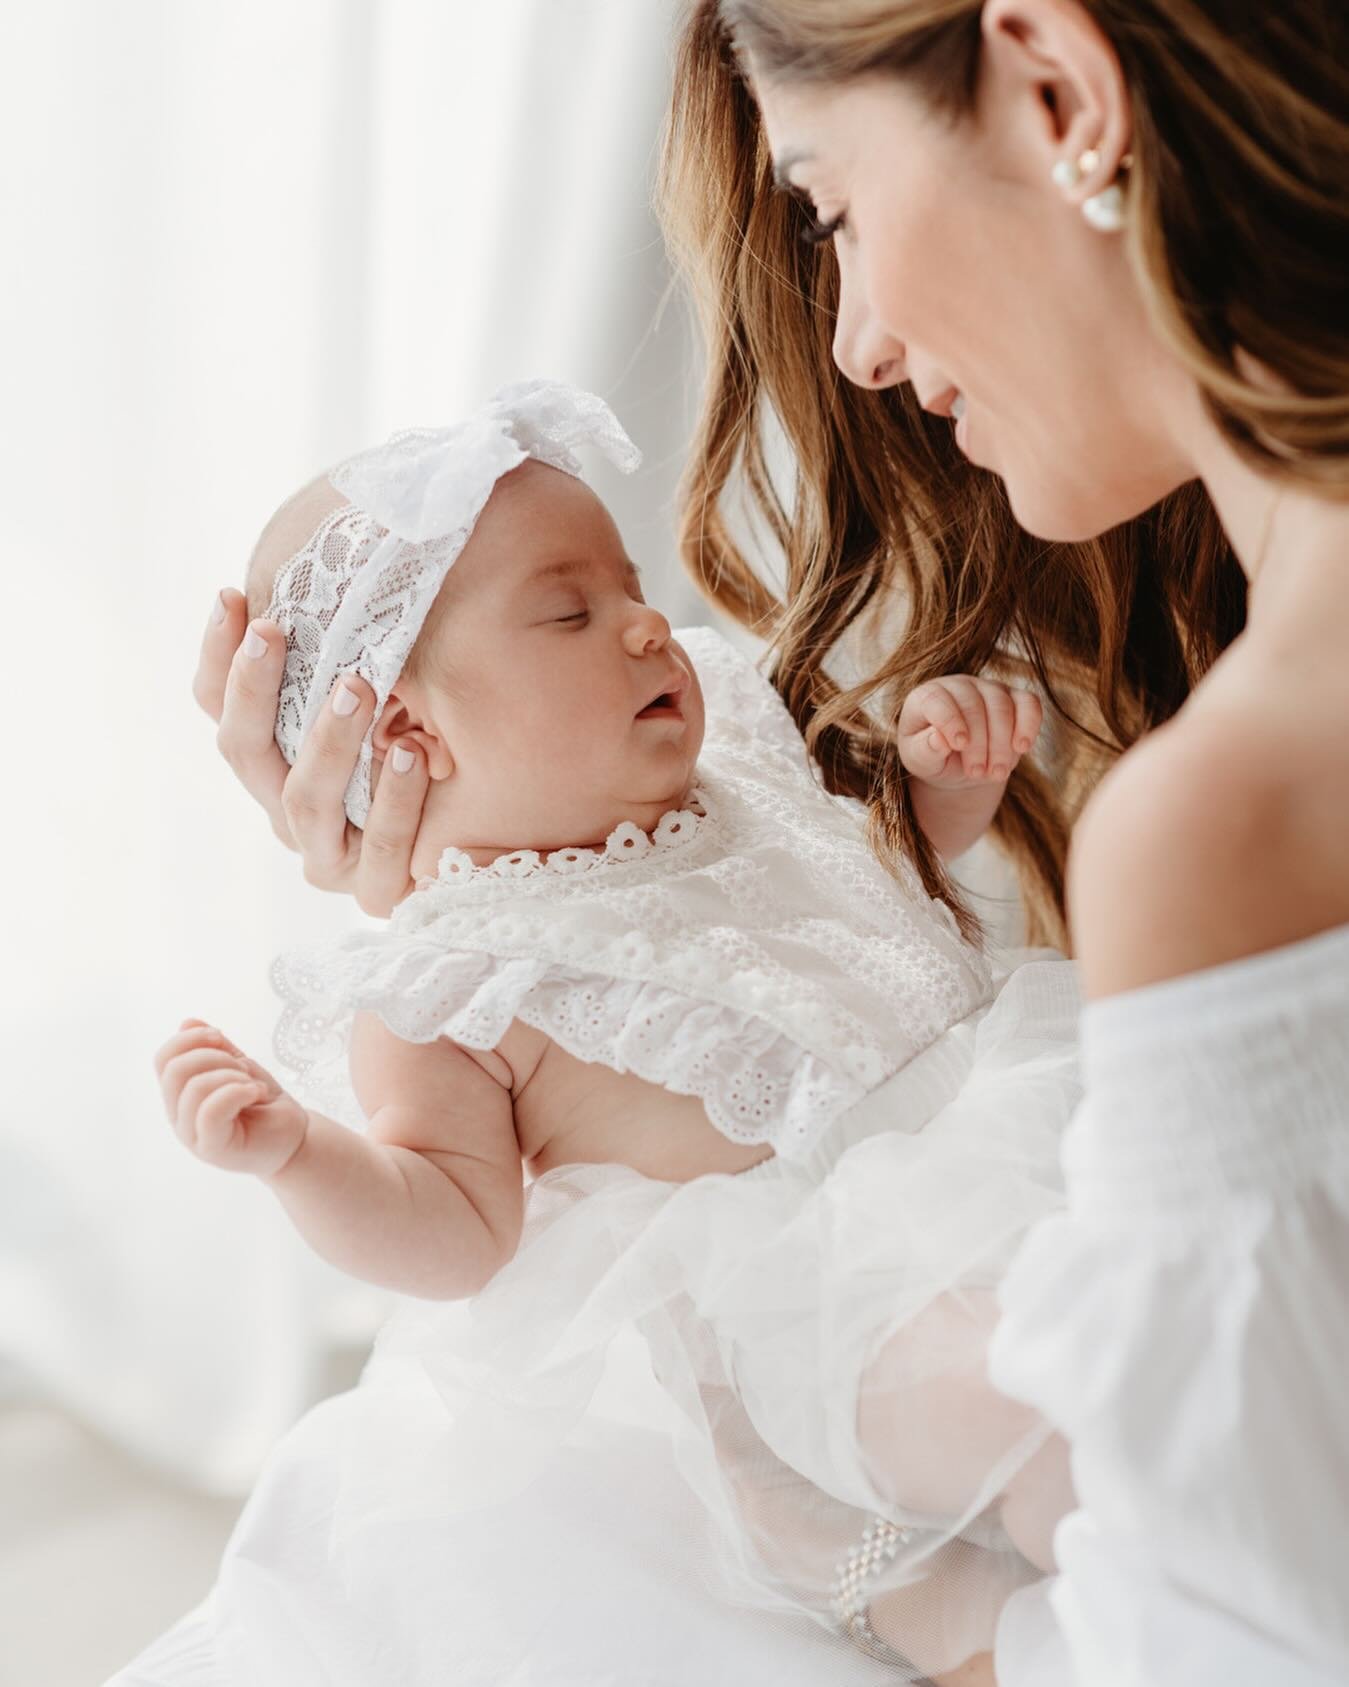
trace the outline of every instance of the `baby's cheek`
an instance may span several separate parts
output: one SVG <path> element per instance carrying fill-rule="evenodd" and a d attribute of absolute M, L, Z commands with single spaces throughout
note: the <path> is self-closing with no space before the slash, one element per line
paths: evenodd
<path fill-rule="evenodd" d="M 557 699 L 551 706 L 542 706 L 533 711 L 529 735 L 529 750 L 521 766 L 527 764 L 532 782 L 538 789 L 575 789 L 584 779 L 586 768 L 593 761 L 605 736 L 602 713 L 588 698 Z"/>

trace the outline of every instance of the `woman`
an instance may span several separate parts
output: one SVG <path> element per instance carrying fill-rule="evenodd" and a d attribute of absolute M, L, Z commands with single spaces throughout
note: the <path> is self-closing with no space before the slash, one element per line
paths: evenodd
<path fill-rule="evenodd" d="M 1013 1597 L 1001 1626 L 1001 1681 L 1342 1680 L 1349 1667 L 1349 1580 L 1339 1543 L 1349 1490 L 1349 1436 L 1332 1355 L 1345 1352 L 1349 1308 L 1349 1035 L 1349 763 L 1338 724 L 1348 703 L 1349 555 L 1349 143 L 1343 9 L 1308 4 L 1276 18 L 1261 7 L 1025 0 L 816 6 L 805 0 L 721 0 L 690 39 L 685 121 L 719 128 L 730 167 L 710 198 L 742 210 L 751 243 L 760 203 L 736 199 L 752 159 L 813 213 L 812 237 L 831 237 L 838 281 L 832 352 L 857 387 L 907 385 L 919 406 L 955 421 L 955 446 L 1000 480 L 1019 526 L 1052 541 L 1083 542 L 1201 486 L 1251 583 L 1250 625 L 1170 722 L 1128 754 L 1094 797 L 1076 833 L 1069 911 L 1089 997 L 1085 1039 L 1089 1100 L 1067 1148 L 1071 1216 L 1041 1227 L 1005 1284 L 993 1376 L 1068 1433 L 1081 1510 L 1058 1531 L 1059 1587 Z M 725 284 L 725 249 L 697 214 L 685 224 L 720 291 L 723 354 L 704 453 L 753 427 L 754 382 L 735 357 L 767 315 Z M 903 1460 L 904 1419 L 890 1408 L 884 1346 L 858 1426 L 876 1468 Z M 826 593 L 805 583 L 787 616 L 788 697 L 809 690 L 810 613 L 827 617 Z M 922 460 L 914 427 L 889 508 L 908 502 L 929 526 L 947 465 Z M 728 37 L 757 103 L 763 146 L 735 101 Z M 1179 591 L 1190 566 L 1176 528 L 1154 565 Z M 903 652 L 913 674 L 943 646 L 918 617 Z M 779 358 L 772 400 L 790 430 L 793 371 Z M 821 280 L 798 261 L 792 273 L 808 310 Z M 1015 593 L 1026 561 L 1013 549 L 997 560 Z M 781 275 L 783 262 L 764 233 L 759 273 Z M 838 534 L 861 530 L 825 501 Z"/>
<path fill-rule="evenodd" d="M 1053 926 L 1067 826 L 1109 751 L 1146 734 L 1096 794 L 1076 834 L 1070 912 L 1089 994 L 1086 1052 L 1094 1092 L 1072 1140 L 1073 1216 L 1036 1234 L 1007 1286 L 996 1378 L 1069 1433 L 1081 1509 L 1057 1533 L 1062 1575 L 1051 1596 L 1020 1594 L 1004 1615 L 998 1667 L 1002 1681 L 1338 1680 L 1349 1661 L 1348 1601 L 1334 1541 L 1349 1478 L 1328 1354 L 1345 1351 L 1346 1313 L 1332 1289 L 1346 1256 L 1344 978 L 1349 973 L 1346 754 L 1335 724 L 1345 706 L 1346 399 L 1345 216 L 1344 21 L 1328 2 L 1295 12 L 1045 0 L 813 6 L 806 0 L 729 0 L 694 10 L 681 65 L 669 176 L 682 242 L 704 274 L 715 310 L 709 400 L 690 485 L 690 556 L 721 602 L 775 635 L 779 684 L 835 784 L 871 800 L 880 847 L 915 849 L 933 888 L 947 888 L 916 838 L 885 722 L 917 679 L 1010 656 L 1032 665 L 1059 710 L 1063 783 L 1021 778 L 1005 824 L 1043 928 Z M 198 696 L 223 718 L 222 749 L 305 855 L 308 874 L 383 912 L 402 894 L 424 786 L 422 769 L 382 781 L 364 846 L 344 830 L 339 798 L 370 707 L 325 719 L 289 781 L 269 746 L 280 640 L 262 628 L 237 662 L 242 609 L 230 598 L 208 636 Z M 734 555 L 714 505 L 737 458 L 787 556 L 785 611 Z M 907 635 L 874 677 L 840 692 L 819 665 L 850 627 L 879 638 L 896 581 L 912 593 Z M 881 1346 L 857 1425 L 876 1469 L 902 1450 Z M 798 457 L 796 495 L 777 501 L 758 424 L 771 405 Z M 1234 571 L 1233 552 L 1253 587 L 1248 631 Z M 830 343 L 853 390 L 827 378 Z M 801 245 L 812 200 L 820 244 Z"/>

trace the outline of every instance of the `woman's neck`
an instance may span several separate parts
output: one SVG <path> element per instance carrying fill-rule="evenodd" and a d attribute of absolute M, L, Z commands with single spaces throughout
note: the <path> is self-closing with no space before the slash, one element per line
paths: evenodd
<path fill-rule="evenodd" d="M 1277 597 L 1290 576 L 1332 568 L 1346 570 L 1344 584 L 1349 587 L 1349 502 L 1332 500 L 1304 486 L 1278 478 L 1247 462 L 1221 433 L 1203 407 L 1196 390 L 1183 432 L 1187 454 L 1210 496 L 1219 519 L 1252 588 L 1252 604 Z"/>

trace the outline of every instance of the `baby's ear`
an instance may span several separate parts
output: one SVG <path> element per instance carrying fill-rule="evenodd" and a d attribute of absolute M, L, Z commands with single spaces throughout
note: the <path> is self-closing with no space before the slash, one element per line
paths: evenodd
<path fill-rule="evenodd" d="M 432 780 L 446 779 L 454 772 L 454 761 L 445 742 L 433 725 L 423 725 L 420 714 L 411 710 L 396 692 L 391 694 L 375 724 L 371 747 L 378 758 L 385 759 L 397 745 L 417 744 L 425 755 L 429 775 Z"/>
<path fill-rule="evenodd" d="M 399 738 L 410 734 L 414 727 L 413 719 L 407 707 L 396 695 L 391 695 L 387 701 L 374 727 L 372 742 L 373 749 L 382 756 L 386 756 Z"/>

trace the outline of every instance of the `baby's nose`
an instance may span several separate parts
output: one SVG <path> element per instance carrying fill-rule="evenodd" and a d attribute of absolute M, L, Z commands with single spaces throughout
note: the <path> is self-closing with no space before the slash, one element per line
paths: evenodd
<path fill-rule="evenodd" d="M 661 649 L 669 642 L 671 635 L 670 625 L 662 613 L 649 605 L 636 604 L 625 629 L 625 643 L 631 654 L 644 655 Z"/>

